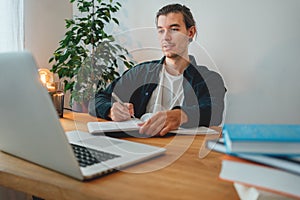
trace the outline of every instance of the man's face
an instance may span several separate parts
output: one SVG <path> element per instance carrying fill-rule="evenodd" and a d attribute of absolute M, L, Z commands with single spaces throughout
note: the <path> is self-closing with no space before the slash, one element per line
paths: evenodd
<path fill-rule="evenodd" d="M 189 38 L 193 38 L 194 34 L 195 34 L 193 30 L 196 28 L 192 27 L 187 30 L 185 25 L 184 20 L 182 13 L 170 13 L 166 15 L 161 15 L 158 17 L 157 24 L 157 30 L 160 43 L 163 52 L 166 57 L 170 58 L 174 58 L 180 56 L 185 56 L 188 54 L 188 50 Z"/>

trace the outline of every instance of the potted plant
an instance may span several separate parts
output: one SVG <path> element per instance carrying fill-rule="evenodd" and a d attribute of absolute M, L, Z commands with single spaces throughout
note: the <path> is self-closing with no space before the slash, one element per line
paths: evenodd
<path fill-rule="evenodd" d="M 54 73 L 58 75 L 59 79 L 64 81 L 65 92 L 70 91 L 70 105 L 79 104 L 86 104 L 93 96 L 96 92 L 104 88 L 110 82 L 119 76 L 118 68 L 120 64 L 124 65 L 128 68 L 132 67 L 133 63 L 127 59 L 128 52 L 125 48 L 118 44 L 116 42 L 113 36 L 107 33 L 104 28 L 109 24 L 113 23 L 119 25 L 119 21 L 111 15 L 116 12 L 121 8 L 121 4 L 117 1 L 111 0 L 108 2 L 101 0 L 70 0 L 71 3 L 75 3 L 81 16 L 76 16 L 72 19 L 65 19 L 67 30 L 63 39 L 59 42 L 59 46 L 55 51 L 53 55 L 49 60 L 49 63 L 53 63 L 51 70 Z"/>

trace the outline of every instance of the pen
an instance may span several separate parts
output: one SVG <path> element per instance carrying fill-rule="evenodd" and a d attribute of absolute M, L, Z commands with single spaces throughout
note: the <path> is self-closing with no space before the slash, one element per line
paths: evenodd
<path fill-rule="evenodd" d="M 125 106 L 125 104 L 113 91 L 112 93 L 112 97 L 118 102 L 122 105 Z M 130 116 L 134 119 L 135 119 L 137 118 L 133 115 Z"/>

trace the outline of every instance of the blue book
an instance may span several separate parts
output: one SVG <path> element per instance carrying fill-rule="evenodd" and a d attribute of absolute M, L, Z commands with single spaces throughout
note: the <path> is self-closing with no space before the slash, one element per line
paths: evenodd
<path fill-rule="evenodd" d="M 272 124 L 226 124 L 223 129 L 223 135 L 228 153 L 251 153 L 283 155 L 300 155 L 300 125 Z"/>

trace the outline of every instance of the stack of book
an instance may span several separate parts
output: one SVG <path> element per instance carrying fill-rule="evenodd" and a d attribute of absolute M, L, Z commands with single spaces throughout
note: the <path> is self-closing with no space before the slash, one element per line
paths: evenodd
<path fill-rule="evenodd" d="M 256 124 L 226 124 L 223 129 L 223 138 L 216 140 L 210 140 L 206 141 L 207 148 L 227 154 L 222 159 L 222 167 L 219 177 L 224 180 L 246 187 L 256 189 L 256 191 L 264 191 L 268 194 L 274 194 L 271 199 L 283 199 L 300 198 L 300 125 L 278 125 Z M 241 198 L 241 190 L 237 190 Z M 261 198 L 252 198 L 253 199 L 263 199 Z M 244 189 L 243 191 L 249 191 Z"/>

